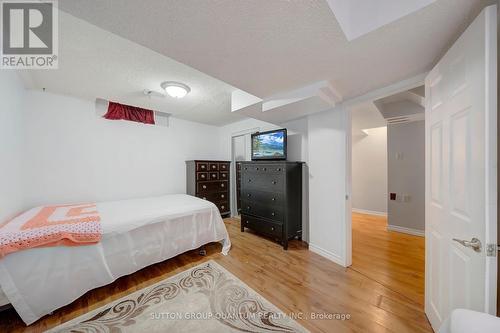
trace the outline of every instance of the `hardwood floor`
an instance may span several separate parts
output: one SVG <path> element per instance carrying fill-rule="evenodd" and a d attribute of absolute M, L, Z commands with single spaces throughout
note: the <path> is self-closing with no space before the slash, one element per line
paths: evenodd
<path fill-rule="evenodd" d="M 418 304 L 423 308 L 424 304 L 425 256 L 425 238 L 397 232 L 387 231 L 387 217 L 353 213 L 352 223 L 353 233 L 352 239 L 353 259 L 352 269 L 407 297 Z"/>
<path fill-rule="evenodd" d="M 12 308 L 0 314 L 0 332 L 39 332 L 71 319 L 119 298 L 208 260 L 213 259 L 223 266 L 286 313 L 296 314 L 300 323 L 312 332 L 432 332 L 419 302 L 414 301 L 351 269 L 345 269 L 320 256 L 308 251 L 305 243 L 298 241 L 290 242 L 288 251 L 284 251 L 280 245 L 249 232 L 240 233 L 238 219 L 225 219 L 233 246 L 228 256 L 220 255 L 220 244 L 207 245 L 207 257 L 201 257 L 195 250 L 121 278 L 112 284 L 89 292 L 71 304 L 43 318 L 27 328 Z M 308 319 L 313 314 L 350 314 L 350 320 L 321 319 Z"/>

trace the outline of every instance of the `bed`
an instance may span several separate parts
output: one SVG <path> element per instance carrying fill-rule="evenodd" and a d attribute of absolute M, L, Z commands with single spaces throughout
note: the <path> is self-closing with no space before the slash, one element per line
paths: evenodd
<path fill-rule="evenodd" d="M 227 231 L 217 208 L 213 203 L 187 195 L 177 194 L 158 197 L 98 203 L 97 207 L 101 217 L 102 237 L 100 244 L 72 247 L 62 246 L 30 249 L 10 254 L 0 260 L 0 303 L 11 303 L 26 324 L 31 324 L 43 316 L 75 300 L 91 289 L 106 285 L 122 276 L 127 275 L 152 264 L 162 261 L 212 242 L 222 242 L 222 254 L 227 255 L 231 245 Z"/>

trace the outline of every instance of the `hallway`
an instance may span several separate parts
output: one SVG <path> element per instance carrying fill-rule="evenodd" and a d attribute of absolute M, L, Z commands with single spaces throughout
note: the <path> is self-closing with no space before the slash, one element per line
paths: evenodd
<path fill-rule="evenodd" d="M 387 218 L 385 217 L 363 214 L 353 212 L 352 217 L 352 246 L 353 260 L 352 269 L 380 283 L 386 287 L 408 298 L 424 308 L 424 289 L 425 245 L 424 238 L 397 232 L 387 231 Z"/>

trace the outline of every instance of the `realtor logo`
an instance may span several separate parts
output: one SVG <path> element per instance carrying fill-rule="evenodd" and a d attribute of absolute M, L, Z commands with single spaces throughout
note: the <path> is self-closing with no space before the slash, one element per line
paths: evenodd
<path fill-rule="evenodd" d="M 58 16 L 56 0 L 32 1 L 8 0 L 0 0 L 1 10 L 1 68 L 10 69 L 56 69 L 58 65 L 58 59 L 57 55 L 58 49 Z"/>

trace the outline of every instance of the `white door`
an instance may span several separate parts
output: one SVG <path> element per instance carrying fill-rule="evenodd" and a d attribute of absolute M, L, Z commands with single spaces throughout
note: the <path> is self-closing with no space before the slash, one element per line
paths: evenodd
<path fill-rule="evenodd" d="M 497 244 L 496 226 L 497 189 L 496 180 L 497 90 L 496 5 L 485 8 L 429 74 L 426 81 L 426 246 L 425 311 L 434 329 L 437 329 L 454 308 L 465 308 L 494 314 L 496 310 L 496 258 L 487 256 L 487 243 Z"/>

